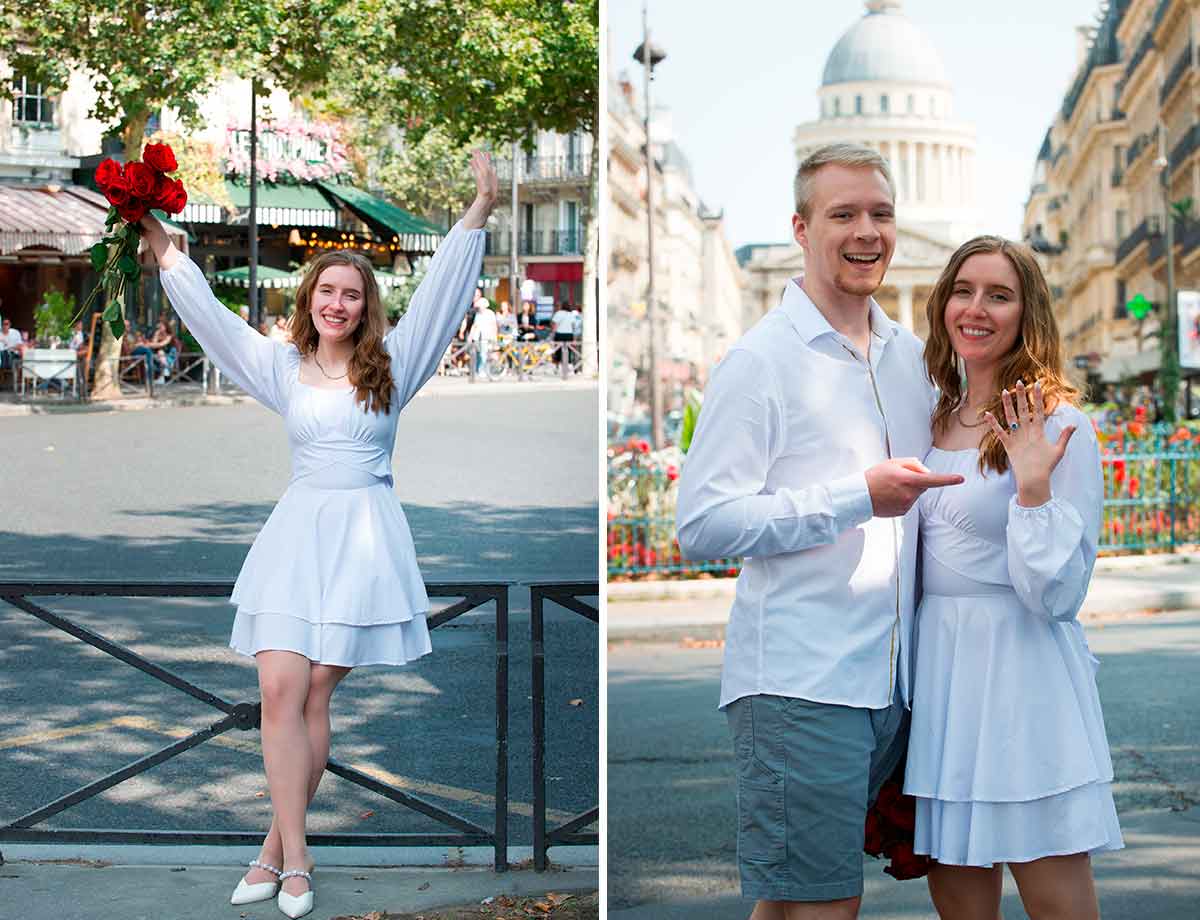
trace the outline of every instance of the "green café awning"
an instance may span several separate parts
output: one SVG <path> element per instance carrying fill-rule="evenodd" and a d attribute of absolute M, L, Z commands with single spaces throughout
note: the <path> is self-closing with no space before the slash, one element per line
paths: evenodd
<path fill-rule="evenodd" d="M 298 287 L 306 274 L 302 271 L 290 272 L 259 264 L 257 274 L 257 287 L 269 289 L 294 289 Z M 214 283 L 249 288 L 249 266 L 243 265 L 217 272 L 214 277 Z M 381 288 L 388 289 L 401 283 L 410 276 L 376 269 L 373 273 L 377 283 Z"/>
<path fill-rule="evenodd" d="M 256 287 L 270 289 L 289 289 L 297 287 L 300 283 L 303 275 L 267 266 L 259 265 L 257 269 Z M 216 272 L 214 281 L 219 284 L 249 288 L 249 265 L 244 265 Z"/>
<path fill-rule="evenodd" d="M 385 242 L 395 243 L 403 251 L 415 253 L 433 253 L 445 235 L 445 230 L 384 200 L 352 186 L 319 181 L 320 188 L 344 203 L 352 211 L 375 230 Z"/>
<path fill-rule="evenodd" d="M 338 209 L 312 184 L 272 184 L 260 182 L 256 188 L 257 221 L 259 225 L 286 225 L 309 228 L 318 227 L 333 228 L 337 226 Z M 226 224 L 228 219 L 220 206 L 201 195 L 195 195 L 176 220 L 197 224 Z M 249 209 L 250 190 L 247 184 L 227 180 L 225 184 L 227 194 L 235 207 L 244 212 Z"/>

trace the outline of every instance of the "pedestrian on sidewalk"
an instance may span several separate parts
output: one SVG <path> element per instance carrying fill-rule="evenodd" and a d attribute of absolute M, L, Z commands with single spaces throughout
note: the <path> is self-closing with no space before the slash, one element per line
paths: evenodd
<path fill-rule="evenodd" d="M 476 199 L 443 240 L 399 325 L 386 336 L 386 316 L 370 262 L 358 253 L 335 251 L 319 255 L 298 290 L 290 345 L 264 337 L 217 302 L 198 267 L 174 247 L 158 221 L 148 215 L 141 223 L 170 301 L 213 362 L 253 397 L 286 419 L 292 452 L 293 478 L 247 555 L 230 599 L 237 607 L 230 647 L 255 658 L 262 697 L 262 745 L 274 819 L 258 856 L 236 888 L 231 902 L 241 904 L 277 897 L 280 909 L 293 918 L 312 911 L 311 863 L 305 835 L 306 810 L 324 773 L 330 745 L 329 701 L 335 688 L 352 668 L 373 664 L 402 665 L 431 652 L 426 616 L 430 608 L 408 526 L 393 490 L 391 462 L 399 413 L 434 372 L 466 309 L 481 266 L 485 222 L 496 203 L 498 178 L 487 154 L 477 151 L 470 160 L 477 187 Z"/>
<path fill-rule="evenodd" d="M 801 164 L 795 180 L 794 237 L 805 251 L 805 274 L 788 282 L 780 304 L 731 347 L 712 375 L 680 481 L 677 516 L 680 549 L 690 560 L 746 556 L 727 628 L 720 701 L 731 728 L 737 773 L 738 863 L 743 897 L 757 899 L 753 920 L 856 917 L 861 897 L 865 817 L 883 782 L 904 758 L 912 690 L 911 667 L 918 498 L 924 490 L 961 484 L 963 475 L 932 473 L 921 463 L 931 444 L 929 419 L 936 399 L 915 335 L 888 318 L 874 299 L 896 245 L 895 188 L 887 163 L 869 147 L 839 143 L 818 149 Z"/>

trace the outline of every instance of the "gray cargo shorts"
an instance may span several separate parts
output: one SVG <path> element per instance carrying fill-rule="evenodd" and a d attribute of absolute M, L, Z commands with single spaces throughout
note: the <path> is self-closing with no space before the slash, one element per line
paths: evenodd
<path fill-rule="evenodd" d="M 737 854 L 743 898 L 790 901 L 828 901 L 860 896 L 863 889 L 863 852 L 865 815 L 882 785 L 906 753 L 909 717 L 897 692 L 890 707 L 872 710 L 769 695 L 746 696 L 725 707 L 735 748 L 738 825 Z"/>

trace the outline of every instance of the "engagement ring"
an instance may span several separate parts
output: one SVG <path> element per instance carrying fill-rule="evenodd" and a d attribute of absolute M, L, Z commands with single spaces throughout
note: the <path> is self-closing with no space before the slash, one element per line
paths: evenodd
<path fill-rule="evenodd" d="M 1018 430 L 1019 426 L 1018 422 L 1012 422 L 1009 427 L 1010 433 L 1014 433 Z"/>

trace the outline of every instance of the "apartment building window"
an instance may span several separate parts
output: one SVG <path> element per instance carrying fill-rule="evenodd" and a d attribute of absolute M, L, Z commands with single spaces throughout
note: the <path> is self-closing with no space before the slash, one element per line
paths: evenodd
<path fill-rule="evenodd" d="M 915 94 L 908 94 L 907 99 L 907 110 L 908 114 L 913 114 L 915 111 Z"/>
<path fill-rule="evenodd" d="M 520 253 L 525 254 L 540 254 L 535 247 L 535 206 L 531 203 L 526 203 L 521 206 L 522 210 L 520 233 Z"/>
<path fill-rule="evenodd" d="M 841 116 L 841 102 L 840 97 L 835 97 L 834 102 L 834 116 Z"/>
<path fill-rule="evenodd" d="M 1115 237 L 1118 244 L 1126 237 L 1127 233 L 1126 221 L 1127 219 L 1125 210 L 1117 210 L 1115 213 Z"/>
<path fill-rule="evenodd" d="M 15 94 L 13 116 L 14 123 L 27 124 L 52 125 L 54 102 L 47 93 L 44 85 L 33 81 L 24 76 L 17 76 L 14 81 Z"/>
<path fill-rule="evenodd" d="M 861 115 L 863 111 L 863 97 L 860 95 L 855 95 L 855 115 Z"/>
<path fill-rule="evenodd" d="M 886 115 L 889 111 L 889 99 L 887 95 L 883 94 L 880 98 L 880 112 Z"/>

